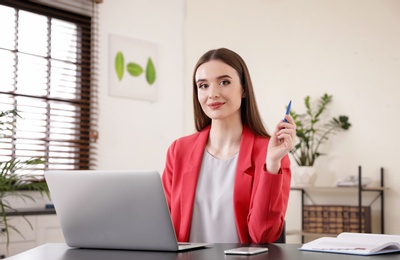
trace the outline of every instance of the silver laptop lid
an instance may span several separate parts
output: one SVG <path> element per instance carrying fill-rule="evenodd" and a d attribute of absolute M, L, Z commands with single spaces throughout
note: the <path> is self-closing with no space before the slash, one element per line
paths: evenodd
<path fill-rule="evenodd" d="M 155 171 L 92 171 L 45 171 L 45 177 L 49 187 L 51 198 L 56 210 L 66 242 L 70 246 L 74 247 L 93 248 L 149 250 L 176 251 L 178 247 L 159 173 Z"/>

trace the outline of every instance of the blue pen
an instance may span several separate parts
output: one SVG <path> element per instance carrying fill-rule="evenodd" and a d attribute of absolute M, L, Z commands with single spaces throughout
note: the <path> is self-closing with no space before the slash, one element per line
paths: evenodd
<path fill-rule="evenodd" d="M 287 107 L 286 114 L 287 115 L 289 115 L 291 107 L 292 100 L 291 99 Z M 284 118 L 284 122 L 287 122 L 286 118 Z"/>

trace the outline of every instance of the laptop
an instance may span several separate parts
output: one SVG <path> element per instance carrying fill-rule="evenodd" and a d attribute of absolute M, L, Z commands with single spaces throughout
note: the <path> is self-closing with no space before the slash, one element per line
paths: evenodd
<path fill-rule="evenodd" d="M 51 199 L 56 211 L 66 243 L 70 247 L 112 249 L 163 251 L 177 251 L 203 247 L 210 245 L 205 243 L 178 243 L 176 237 L 160 176 L 157 171 L 124 171 L 82 170 L 80 171 L 45 171 L 45 178 L 49 188 Z"/>

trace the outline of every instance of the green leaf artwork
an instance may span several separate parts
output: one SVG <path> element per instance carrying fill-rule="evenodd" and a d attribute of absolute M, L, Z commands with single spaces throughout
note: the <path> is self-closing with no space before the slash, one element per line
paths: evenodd
<path fill-rule="evenodd" d="M 121 81 L 124 73 L 124 57 L 122 53 L 123 52 L 118 52 L 115 58 L 115 68 L 118 79 Z"/>
<path fill-rule="evenodd" d="M 151 85 L 155 82 L 156 78 L 156 73 L 155 68 L 153 62 L 149 56 L 147 63 L 146 70 L 146 78 L 147 82 Z"/>
<path fill-rule="evenodd" d="M 127 70 L 129 74 L 136 77 L 141 75 L 143 73 L 143 69 L 139 64 L 130 62 L 127 66 Z"/>

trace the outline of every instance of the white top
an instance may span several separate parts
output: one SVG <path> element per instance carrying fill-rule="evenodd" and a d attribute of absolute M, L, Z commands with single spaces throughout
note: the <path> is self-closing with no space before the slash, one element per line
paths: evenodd
<path fill-rule="evenodd" d="M 194 203 L 193 213 L 189 241 L 194 242 L 217 243 L 240 243 L 236 227 L 233 200 L 233 195 L 235 176 L 238 158 L 238 154 L 229 159 L 222 160 L 214 157 L 205 150 L 203 156 L 196 192 Z"/>

